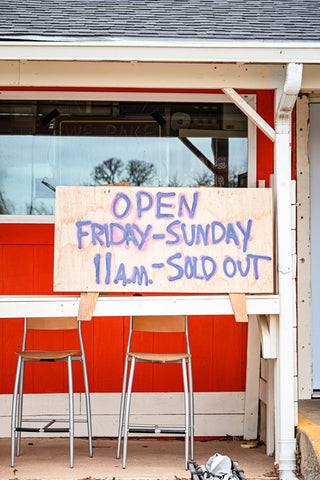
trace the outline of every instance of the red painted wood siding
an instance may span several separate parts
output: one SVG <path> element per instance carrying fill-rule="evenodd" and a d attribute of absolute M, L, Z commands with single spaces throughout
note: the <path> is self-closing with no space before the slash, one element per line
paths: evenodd
<path fill-rule="evenodd" d="M 232 317 L 211 316 L 197 317 L 190 317 L 190 341 L 193 354 L 194 384 L 196 391 L 243 391 L 245 387 L 245 376 L 247 329 L 245 324 L 237 324 Z M 53 294 L 53 273 L 54 229 L 53 225 L 28 225 L 0 224 L 0 294 Z M 123 366 L 123 361 L 128 333 L 129 319 L 122 317 L 97 317 L 91 322 L 83 322 L 83 328 L 91 388 L 92 392 L 117 392 L 121 390 Z M 12 393 L 16 362 L 15 351 L 21 348 L 23 329 L 23 319 L 0 319 L 2 376 L 0 393 Z M 135 389 L 139 391 L 182 391 L 182 383 L 179 365 L 172 365 L 162 368 L 156 365 L 139 365 L 135 378 Z M 25 392 L 58 392 L 67 391 L 66 369 L 64 364 L 59 365 L 41 364 L 27 364 Z M 55 349 L 71 348 L 76 340 L 76 332 L 52 332 L 48 333 L 34 332 L 29 337 L 29 348 L 37 349 L 46 344 L 46 336 L 50 334 L 50 348 Z M 183 348 L 183 336 L 178 340 L 170 334 L 151 334 L 141 333 L 139 340 L 142 349 L 152 345 L 155 351 L 175 350 Z M 83 391 L 82 375 L 75 372 L 75 391 Z M 76 364 L 74 368 L 81 369 L 80 364 Z"/>
<path fill-rule="evenodd" d="M 265 180 L 265 186 L 270 187 L 270 176 L 273 172 L 274 144 L 261 130 L 257 129 L 257 180 Z M 266 122 L 268 122 L 271 127 L 274 127 L 274 93 L 271 89 L 270 91 L 258 91 L 256 94 L 257 111 Z"/>
<path fill-rule="evenodd" d="M 193 358 L 194 391 L 244 391 L 246 378 L 247 325 L 235 322 L 232 316 L 192 316 L 190 320 L 190 340 Z M 54 226 L 44 224 L 0 224 L 0 294 L 6 295 L 15 294 L 53 294 L 53 258 Z M 121 392 L 124 354 L 127 340 L 129 319 L 122 317 L 96 317 L 90 322 L 83 322 L 83 331 L 87 357 L 90 386 L 92 392 Z M 0 319 L 0 393 L 12 393 L 16 364 L 15 351 L 21 348 L 23 328 L 23 319 Z M 135 391 L 182 391 L 182 382 L 178 364 L 163 368 L 157 365 L 139 365 L 135 377 Z M 39 392 L 46 393 L 67 391 L 66 365 L 27 364 L 25 389 L 26 393 Z M 273 170 L 273 143 L 258 131 L 257 138 L 258 159 L 257 172 L 257 180 L 265 179 L 268 187 L 269 177 Z M 175 350 L 181 346 L 168 334 L 162 335 L 140 334 L 142 343 L 159 351 L 163 348 Z M 258 91 L 257 96 L 257 111 L 272 125 L 273 123 L 273 91 Z M 50 347 L 56 349 L 70 348 L 76 338 L 74 332 L 61 333 L 51 332 Z M 36 332 L 29 337 L 29 348 L 40 349 L 45 338 L 43 333 Z M 75 364 L 75 391 L 84 391 L 82 375 L 77 373 L 81 365 Z"/>

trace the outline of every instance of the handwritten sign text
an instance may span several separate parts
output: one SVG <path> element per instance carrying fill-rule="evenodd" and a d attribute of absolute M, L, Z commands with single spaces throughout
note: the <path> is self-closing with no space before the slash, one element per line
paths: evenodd
<path fill-rule="evenodd" d="M 249 293 L 271 293 L 273 286 L 271 191 L 267 189 L 170 188 L 118 187 L 57 187 L 56 200 L 55 275 L 55 291 L 157 292 L 214 293 L 244 292 Z"/>

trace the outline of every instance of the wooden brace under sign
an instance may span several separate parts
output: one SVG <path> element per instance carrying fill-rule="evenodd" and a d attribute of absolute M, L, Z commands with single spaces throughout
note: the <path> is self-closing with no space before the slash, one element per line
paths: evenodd
<path fill-rule="evenodd" d="M 230 293 L 229 296 L 236 322 L 248 322 L 248 319 L 246 303 L 246 297 L 244 293 Z"/>
<path fill-rule="evenodd" d="M 78 320 L 84 321 L 88 321 L 92 319 L 92 318 L 97 301 L 98 300 L 99 292 L 82 292 L 80 296 L 79 308 L 78 315 Z"/>

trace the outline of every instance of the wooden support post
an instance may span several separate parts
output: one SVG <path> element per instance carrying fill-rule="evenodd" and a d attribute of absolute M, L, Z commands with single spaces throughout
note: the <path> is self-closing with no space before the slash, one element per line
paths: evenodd
<path fill-rule="evenodd" d="M 237 105 L 240 110 L 268 137 L 272 142 L 275 142 L 275 130 L 255 111 L 236 91 L 232 88 L 223 88 L 222 91 L 231 99 L 233 103 Z"/>
<path fill-rule="evenodd" d="M 259 334 L 258 331 L 258 327 L 256 315 L 250 315 L 248 326 L 247 358 L 246 381 L 246 387 L 243 433 L 244 440 L 252 440 L 257 438 L 258 430 L 259 398 L 259 379 L 260 361 L 259 363 L 260 355 L 260 343 L 256 340 Z"/>
<path fill-rule="evenodd" d="M 246 297 L 244 293 L 229 293 L 229 296 L 236 322 L 248 322 L 248 318 L 246 304 Z"/>
<path fill-rule="evenodd" d="M 93 315 L 96 304 L 98 299 L 99 293 L 97 292 L 82 292 L 80 298 L 78 316 L 78 320 L 85 321 L 91 320 Z"/>

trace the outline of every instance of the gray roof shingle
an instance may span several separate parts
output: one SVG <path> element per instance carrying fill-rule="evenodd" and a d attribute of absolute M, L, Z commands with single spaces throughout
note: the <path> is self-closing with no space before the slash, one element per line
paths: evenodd
<path fill-rule="evenodd" d="M 0 39 L 16 39 L 31 36 L 46 40 L 55 37 L 75 39 L 79 38 L 96 39 L 117 37 L 132 38 L 232 40 L 295 40 L 299 41 L 320 40 L 320 0 L 134 0 L 0 0 Z"/>

